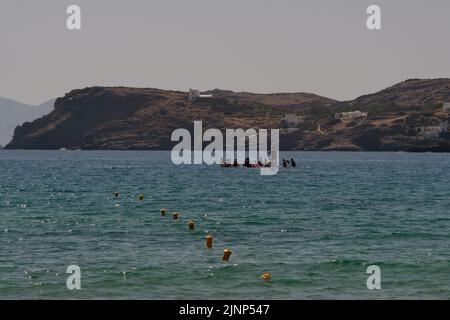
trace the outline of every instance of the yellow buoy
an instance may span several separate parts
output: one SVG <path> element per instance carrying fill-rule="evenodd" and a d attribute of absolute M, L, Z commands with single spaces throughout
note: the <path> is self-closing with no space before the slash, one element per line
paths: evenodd
<path fill-rule="evenodd" d="M 173 220 L 177 220 L 179 215 L 177 212 L 173 212 L 172 216 Z"/>
<path fill-rule="evenodd" d="M 119 197 L 119 192 L 114 192 L 114 197 L 117 198 Z"/>
<path fill-rule="evenodd" d="M 233 252 L 229 249 L 225 249 L 224 252 L 224 254 L 222 260 L 224 261 L 228 261 L 232 253 Z"/>
<path fill-rule="evenodd" d="M 162 216 L 166 216 L 166 209 L 162 208 L 160 210 L 160 215 Z"/>
<path fill-rule="evenodd" d="M 142 201 L 144 200 L 144 195 L 142 194 L 139 195 L 139 200 Z"/>
<path fill-rule="evenodd" d="M 195 228 L 195 223 L 191 220 L 187 222 L 187 223 L 189 230 L 194 230 Z"/>
<path fill-rule="evenodd" d="M 261 276 L 262 279 L 266 281 L 270 280 L 271 278 L 271 274 L 268 272 L 264 272 Z"/>
<path fill-rule="evenodd" d="M 212 248 L 213 244 L 213 239 L 214 239 L 212 235 L 209 234 L 206 238 L 206 245 L 208 248 Z"/>

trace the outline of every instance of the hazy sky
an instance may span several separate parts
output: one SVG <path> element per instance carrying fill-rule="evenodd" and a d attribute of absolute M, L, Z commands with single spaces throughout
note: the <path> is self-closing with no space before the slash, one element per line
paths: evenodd
<path fill-rule="evenodd" d="M 450 0 L 339 0 L 120 0 L 0 0 L 0 96 L 36 104 L 61 95 L 72 89 L 95 85 L 120 85 L 183 90 L 193 87 L 202 90 L 220 88 L 238 91 L 271 92 L 311 92 L 337 99 L 351 99 L 362 94 L 373 92 L 408 78 L 450 77 Z M 382 31 L 369 31 L 366 27 L 366 8 L 373 3 L 382 6 Z M 72 4 L 78 4 L 82 10 L 82 31 L 69 31 L 66 27 L 66 7 Z"/>

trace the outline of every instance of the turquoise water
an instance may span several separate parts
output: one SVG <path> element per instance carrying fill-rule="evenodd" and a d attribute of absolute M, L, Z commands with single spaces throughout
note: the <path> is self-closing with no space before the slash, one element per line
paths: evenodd
<path fill-rule="evenodd" d="M 289 153 L 281 156 L 297 158 L 298 168 L 282 169 L 277 176 L 260 176 L 258 170 L 198 166 L 173 166 L 169 152 L 6 151 L 0 151 L 0 298 L 45 298 L 208 299 L 313 299 L 450 298 L 450 154 L 370 153 Z M 381 290 L 368 290 L 366 286 L 368 265 L 378 265 L 381 269 Z M 66 269 L 70 264 L 81 267 L 81 290 L 68 290 Z M 205 249 L 204 240 L 208 231 L 215 237 L 213 250 Z M 234 251 L 228 264 L 220 260 L 225 247 Z M 185 224 L 190 218 L 196 221 L 196 231 L 188 231 Z M 262 281 L 259 276 L 267 270 L 274 277 L 268 282 Z M 175 210 L 181 213 L 179 221 L 171 221 L 170 214 Z M 160 217 L 159 210 L 162 206 L 169 210 L 167 217 Z M 113 191 L 120 191 L 120 199 L 114 199 Z M 145 193 L 145 201 L 137 200 L 140 193 Z"/>

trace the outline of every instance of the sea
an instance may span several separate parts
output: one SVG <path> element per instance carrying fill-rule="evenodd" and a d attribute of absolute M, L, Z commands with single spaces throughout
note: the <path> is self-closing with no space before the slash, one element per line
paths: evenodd
<path fill-rule="evenodd" d="M 167 151 L 18 151 L 0 150 L 0 299 L 346 299 L 450 299 L 450 154 L 430 153 L 336 152 L 283 152 L 280 157 L 296 159 L 297 168 L 281 168 L 277 175 L 261 176 L 258 169 L 197 165 L 174 165 Z M 212 249 L 205 246 L 205 238 L 210 233 L 214 238 Z M 229 261 L 222 261 L 225 248 L 232 251 Z M 186 223 L 192 219 L 196 228 L 190 231 Z M 261 274 L 270 272 L 271 280 L 262 280 Z M 179 220 L 172 220 L 172 212 L 179 212 Z M 167 210 L 167 216 L 160 216 L 160 207 Z"/>

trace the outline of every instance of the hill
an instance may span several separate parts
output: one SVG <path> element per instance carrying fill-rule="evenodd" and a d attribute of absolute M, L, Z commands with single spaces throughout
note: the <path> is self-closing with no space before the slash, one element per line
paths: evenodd
<path fill-rule="evenodd" d="M 14 100 L 4 98 L 0 98 L 0 145 L 6 145 L 12 138 L 15 127 L 28 121 L 32 121 L 50 112 L 53 107 L 54 99 L 37 106 L 33 105 L 24 104 Z"/>
<path fill-rule="evenodd" d="M 170 141 L 171 132 L 178 128 L 192 129 L 194 120 L 202 120 L 204 128 L 280 128 L 280 147 L 284 150 L 355 150 L 378 151 L 450 151 L 450 141 L 445 133 L 437 138 L 419 137 L 416 128 L 426 126 L 437 126 L 448 117 L 441 104 L 450 100 L 450 79 L 433 79 L 427 80 L 413 79 L 400 83 L 376 93 L 363 96 L 351 101 L 342 102 L 308 93 L 284 93 L 262 94 L 226 91 L 217 89 L 205 92 L 213 98 L 201 98 L 194 102 L 187 101 L 187 92 L 161 90 L 148 88 L 96 87 L 74 90 L 56 100 L 54 110 L 44 117 L 17 127 L 13 139 L 6 147 L 10 149 L 50 149 L 151 150 L 168 150 L 175 144 Z M 351 120 L 335 120 L 335 114 L 355 110 L 367 112 L 367 116 Z M 293 121 L 282 120 L 286 114 L 291 114 Z"/>

